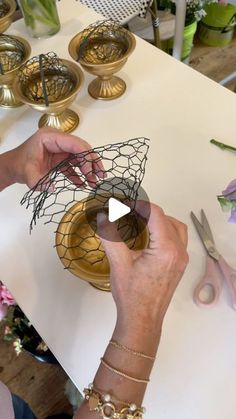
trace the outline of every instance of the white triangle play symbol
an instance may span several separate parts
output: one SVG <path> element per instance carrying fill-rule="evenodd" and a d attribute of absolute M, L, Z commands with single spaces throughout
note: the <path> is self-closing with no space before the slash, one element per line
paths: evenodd
<path fill-rule="evenodd" d="M 108 202 L 108 218 L 110 222 L 113 222 L 124 216 L 130 212 L 131 211 L 130 207 L 129 207 L 118 200 L 114 198 L 110 198 Z"/>

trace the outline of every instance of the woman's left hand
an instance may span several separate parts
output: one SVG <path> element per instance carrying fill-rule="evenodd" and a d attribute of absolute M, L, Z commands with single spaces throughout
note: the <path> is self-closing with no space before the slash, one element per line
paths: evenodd
<path fill-rule="evenodd" d="M 41 128 L 21 145 L 5 154 L 9 154 L 9 164 L 11 167 L 12 183 L 25 183 L 30 188 L 36 185 L 39 180 L 49 172 L 52 168 L 71 155 L 78 153 L 88 152 L 92 148 L 86 141 L 78 137 L 68 134 L 63 133 L 55 129 L 49 128 Z M 95 153 L 90 152 L 85 164 L 81 165 L 78 159 L 78 166 L 81 172 L 91 186 L 95 186 L 98 178 L 104 178 L 104 169 L 101 161 Z M 73 182 L 82 187 L 83 182 L 72 168 L 66 173 L 66 176 L 72 178 Z"/>

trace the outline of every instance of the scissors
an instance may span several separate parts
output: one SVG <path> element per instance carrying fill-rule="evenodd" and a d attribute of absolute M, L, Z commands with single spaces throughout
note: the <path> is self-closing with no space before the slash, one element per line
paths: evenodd
<path fill-rule="evenodd" d="M 197 218 L 193 212 L 191 212 L 191 217 L 193 222 L 205 248 L 207 252 L 208 256 L 207 255 L 206 271 L 196 288 L 195 287 L 193 298 L 196 304 L 200 306 L 211 306 L 217 304 L 222 288 L 222 276 L 227 286 L 231 299 L 231 305 L 236 311 L 236 270 L 231 267 L 219 253 L 216 248 L 213 236 L 205 213 L 202 208 L 201 213 L 201 223 Z M 208 298 L 202 298 L 204 288 L 212 291 L 208 294 Z"/>

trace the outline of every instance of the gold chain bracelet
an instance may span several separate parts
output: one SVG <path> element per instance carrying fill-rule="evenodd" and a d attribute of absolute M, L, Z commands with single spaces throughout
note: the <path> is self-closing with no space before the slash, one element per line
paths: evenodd
<path fill-rule="evenodd" d="M 134 403 L 130 403 L 128 406 L 124 406 L 120 411 L 116 409 L 111 397 L 109 394 L 101 394 L 94 391 L 93 383 L 88 386 L 90 387 L 84 389 L 85 398 L 88 402 L 90 411 L 97 412 L 101 414 L 102 418 L 121 419 L 142 419 L 142 415 L 146 412 L 144 407 L 138 408 Z"/>
<path fill-rule="evenodd" d="M 157 358 L 152 356 L 143 353 L 141 352 L 136 351 L 129 348 L 124 345 L 121 344 L 116 341 L 112 340 L 110 340 L 109 344 L 117 348 L 133 355 L 147 359 L 154 361 Z"/>

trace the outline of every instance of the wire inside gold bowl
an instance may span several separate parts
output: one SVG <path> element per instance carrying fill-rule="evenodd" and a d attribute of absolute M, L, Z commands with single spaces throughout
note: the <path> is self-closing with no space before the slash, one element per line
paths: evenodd
<path fill-rule="evenodd" d="M 103 25 L 98 22 L 97 26 L 95 24 L 79 33 L 69 42 L 69 52 L 72 57 L 83 65 L 106 65 L 113 63 L 117 63 L 128 58 L 128 57 L 135 47 L 135 38 L 130 32 L 114 22 L 105 22 Z"/>
<path fill-rule="evenodd" d="M 87 46 L 85 49 L 83 56 L 83 61 L 86 63 L 97 64 L 101 64 L 110 63 L 118 60 L 124 56 L 128 49 L 129 44 L 127 39 L 117 40 L 111 37 L 112 38 L 96 38 L 89 41 Z"/>
<path fill-rule="evenodd" d="M 10 9 L 10 5 L 6 2 L 3 0 L 4 1 L 0 2 L 0 19 L 4 17 L 9 13 Z"/>
<path fill-rule="evenodd" d="M 69 96 L 74 90 L 76 82 L 69 73 L 62 75 L 54 73 L 49 71 L 49 72 L 45 74 L 45 82 L 47 91 L 48 101 L 51 103 L 56 102 L 65 98 Z M 27 84 L 23 85 L 22 90 L 24 95 L 31 101 L 39 103 L 45 103 L 45 99 L 44 94 L 43 85 L 42 81 L 40 77 L 40 73 L 36 73 L 28 80 Z"/>
<path fill-rule="evenodd" d="M 10 25 L 13 19 L 13 15 L 16 9 L 16 4 L 15 0 L 1 0 L 0 3 L 0 33 L 2 33 L 6 31 Z"/>
<path fill-rule="evenodd" d="M 30 50 L 30 47 L 26 41 L 21 38 L 7 35 L 0 35 L 0 74 L 4 74 L 18 68 L 29 54 Z"/>
<path fill-rule="evenodd" d="M 101 203 L 95 198 L 87 202 L 86 211 L 84 211 L 86 199 L 75 204 L 63 217 L 58 227 L 56 234 L 56 247 L 58 255 L 66 268 L 75 275 L 89 282 L 100 289 L 109 289 L 109 276 L 110 272 L 109 263 L 104 251 L 100 238 L 96 232 L 96 221 L 97 213 L 101 211 Z M 119 233 L 121 237 L 126 243 L 128 247 L 134 250 L 139 250 L 147 247 L 149 240 L 149 233 L 147 228 L 141 228 L 142 220 L 138 219 L 140 227 L 140 234 L 135 237 L 131 237 L 131 229 L 129 228 L 133 222 L 132 217 L 134 216 L 129 214 L 121 218 L 119 224 Z"/>

